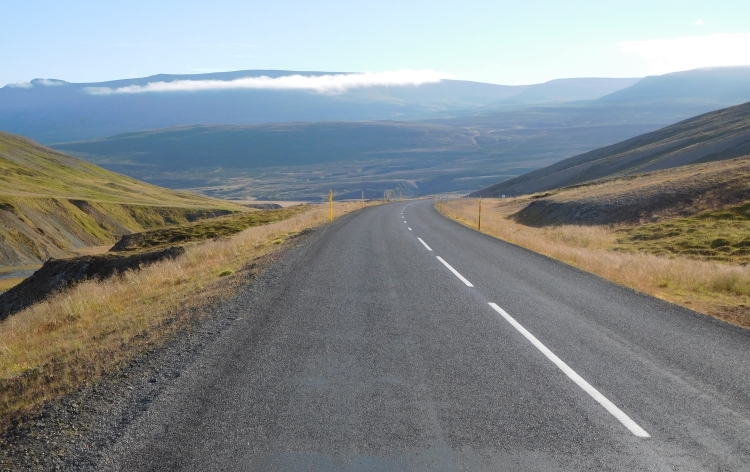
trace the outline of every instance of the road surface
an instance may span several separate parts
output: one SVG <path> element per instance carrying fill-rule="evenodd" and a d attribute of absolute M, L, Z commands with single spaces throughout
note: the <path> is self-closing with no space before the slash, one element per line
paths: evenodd
<path fill-rule="evenodd" d="M 250 298 L 236 324 L 208 346 L 167 392 L 159 396 L 102 457 L 101 470 L 282 470 L 286 471 L 495 470 L 750 470 L 750 338 L 748 332 L 629 290 L 531 252 L 469 230 L 439 215 L 427 200 L 376 206 L 344 217 L 320 231 L 286 259 L 273 286 L 260 295 L 239 294 Z"/>

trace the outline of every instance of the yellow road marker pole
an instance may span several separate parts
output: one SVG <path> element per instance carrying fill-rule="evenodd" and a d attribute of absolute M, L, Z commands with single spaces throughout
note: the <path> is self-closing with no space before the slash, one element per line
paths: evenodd
<path fill-rule="evenodd" d="M 333 197 L 332 190 L 330 190 L 329 199 L 329 222 L 332 222 L 333 218 Z"/>
<path fill-rule="evenodd" d="M 362 208 L 366 207 L 365 206 L 364 197 L 364 191 L 362 191 Z"/>
<path fill-rule="evenodd" d="M 481 207 L 482 209 L 481 203 L 481 199 L 479 199 L 479 204 L 478 223 L 478 231 L 481 231 Z"/>

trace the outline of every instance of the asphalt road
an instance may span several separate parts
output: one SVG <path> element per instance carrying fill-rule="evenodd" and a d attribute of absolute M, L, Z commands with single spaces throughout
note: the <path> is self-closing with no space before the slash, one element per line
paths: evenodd
<path fill-rule="evenodd" d="M 168 391 L 159 396 L 102 457 L 101 470 L 281 470 L 285 471 L 496 470 L 750 470 L 750 335 L 746 331 L 636 293 L 544 257 L 466 229 L 436 213 L 429 201 L 388 204 L 345 216 L 319 232 L 280 265 L 275 284 L 261 293 L 239 294 L 237 317 L 243 318 L 209 345 Z"/>

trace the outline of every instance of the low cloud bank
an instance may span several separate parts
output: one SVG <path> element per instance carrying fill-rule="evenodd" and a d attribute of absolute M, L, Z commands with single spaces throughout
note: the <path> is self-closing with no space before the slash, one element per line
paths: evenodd
<path fill-rule="evenodd" d="M 37 85 L 44 86 L 59 86 L 66 85 L 68 82 L 52 79 L 35 79 L 30 82 L 12 83 L 7 85 L 8 87 L 15 88 L 32 88 Z"/>
<path fill-rule="evenodd" d="M 249 77 L 231 80 L 180 80 L 168 82 L 155 82 L 144 85 L 136 85 L 117 88 L 99 87 L 88 87 L 85 92 L 96 95 L 152 93 L 157 92 L 176 92 L 241 89 L 290 90 L 306 90 L 324 94 L 340 94 L 352 89 L 382 86 L 394 87 L 407 86 L 417 86 L 430 83 L 436 83 L 450 76 L 447 74 L 430 70 L 402 70 L 376 73 L 368 72 L 364 73 L 336 74 L 317 76 L 292 75 L 274 78 L 265 76 L 257 77 Z"/>

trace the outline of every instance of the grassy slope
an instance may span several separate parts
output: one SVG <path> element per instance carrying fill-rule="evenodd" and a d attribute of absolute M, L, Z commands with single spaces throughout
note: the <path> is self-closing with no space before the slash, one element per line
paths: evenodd
<path fill-rule="evenodd" d="M 518 221 L 529 226 L 543 226 L 567 224 L 588 225 L 652 223 L 656 219 L 668 217 L 690 217 L 702 212 L 717 210 L 728 206 L 739 205 L 750 198 L 750 156 L 711 163 L 683 166 L 678 168 L 592 182 L 559 190 L 513 199 L 514 202 L 527 202 L 514 216 Z"/>
<path fill-rule="evenodd" d="M 126 176 L 114 173 L 82 160 L 53 150 L 21 136 L 0 132 L 0 195 L 7 197 L 49 197 L 88 200 L 94 200 L 102 202 L 197 208 L 228 208 L 228 204 L 212 199 L 187 192 L 180 192 L 157 187 Z"/>
<path fill-rule="evenodd" d="M 475 192 L 471 196 L 497 197 L 503 194 L 515 196 L 560 188 L 598 179 L 672 168 L 695 163 L 715 161 L 743 156 L 750 152 L 750 102 L 698 116 L 652 132 L 609 146 L 566 159 L 546 167 Z"/>
<path fill-rule="evenodd" d="M 121 235 L 156 227 L 192 221 L 217 214 L 241 210 L 239 206 L 186 192 L 178 192 L 154 186 L 103 169 L 94 165 L 47 148 L 23 137 L 0 132 L 0 267 L 31 265 L 38 264 L 50 257 L 64 257 L 83 247 L 113 244 Z"/>

